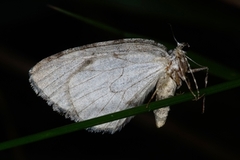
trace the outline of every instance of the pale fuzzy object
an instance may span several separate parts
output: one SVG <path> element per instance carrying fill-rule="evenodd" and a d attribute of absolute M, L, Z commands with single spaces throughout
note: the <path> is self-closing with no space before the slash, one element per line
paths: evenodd
<path fill-rule="evenodd" d="M 53 110 L 65 114 L 65 117 L 77 122 L 112 113 L 141 105 L 147 96 L 155 87 L 156 89 L 152 97 L 156 96 L 156 100 L 160 100 L 174 95 L 177 88 L 181 86 L 183 80 L 190 86 L 184 75 L 188 72 L 193 73 L 188 63 L 184 51 L 180 49 L 185 45 L 179 43 L 176 49 L 168 53 L 163 45 L 150 40 L 140 39 L 124 39 L 97 43 L 69 49 L 46 58 L 41 61 L 37 64 L 29 71 L 30 75 L 30 83 L 35 92 L 53 106 Z M 113 133 L 122 128 L 132 117 L 128 117 L 92 127 L 89 130 L 99 132 L 108 132 Z M 169 107 L 158 109 L 154 111 L 157 127 L 161 127 L 165 122 L 169 111 Z"/>

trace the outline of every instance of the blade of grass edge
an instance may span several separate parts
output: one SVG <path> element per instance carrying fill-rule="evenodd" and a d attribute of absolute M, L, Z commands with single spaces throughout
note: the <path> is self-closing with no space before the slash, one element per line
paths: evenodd
<path fill-rule="evenodd" d="M 96 27 L 111 33 L 125 37 L 141 37 L 143 36 L 131 33 L 126 32 L 110 26 L 101 22 L 99 22 L 95 20 L 90 19 L 86 17 L 78 15 L 73 13 L 57 7 L 50 5 L 47 6 L 59 12 L 67 15 L 82 21 L 88 24 Z"/>
<path fill-rule="evenodd" d="M 147 108 L 145 104 L 143 105 L 122 111 L 95 118 L 88 120 L 63 126 L 34 134 L 27 136 L 7 141 L 0 143 L 0 150 L 3 150 L 30 143 L 57 136 L 73 132 L 79 130 L 87 128 L 100 124 L 127 117 L 146 112 L 154 110 L 163 107 L 188 101 L 193 99 L 193 97 L 191 93 L 187 93 L 181 95 L 175 96 L 170 98 L 155 102 L 150 103 Z M 235 80 L 227 82 L 213 86 L 200 90 L 201 94 L 208 95 L 209 95 L 227 90 L 234 88 L 240 87 L 240 79 Z"/>
<path fill-rule="evenodd" d="M 197 59 L 199 63 L 205 66 L 208 66 L 209 68 L 209 73 L 223 79 L 228 80 L 232 80 L 240 78 L 240 73 L 237 71 L 228 67 L 218 63 L 205 57 L 201 56 L 198 54 L 191 52 L 189 52 L 191 56 L 191 58 L 195 60 Z M 57 7 L 55 6 L 49 5 L 47 6 L 59 12 L 75 18 L 84 22 L 97 28 L 99 28 L 117 35 L 124 37 L 129 37 L 133 38 L 134 37 L 148 38 L 152 39 L 151 38 L 146 36 L 132 33 L 128 32 L 112 27 L 108 25 L 86 17 L 79 15 L 73 13 Z M 173 48 L 174 48 L 174 46 L 170 44 L 165 43 L 165 45 L 170 47 Z"/>

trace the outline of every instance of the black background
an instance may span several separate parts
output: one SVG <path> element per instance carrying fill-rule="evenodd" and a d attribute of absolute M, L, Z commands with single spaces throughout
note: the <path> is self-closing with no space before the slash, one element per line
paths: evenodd
<path fill-rule="evenodd" d="M 1 127 L 0 138 L 1 142 L 29 135 L 64 125 L 74 123 L 57 113 L 40 98 L 35 95 L 28 82 L 28 70 L 43 58 L 66 49 L 91 43 L 108 40 L 126 38 L 125 36 L 103 30 L 61 13 L 47 6 L 52 5 L 109 25 L 118 29 L 154 39 L 170 48 L 176 45 L 168 23 L 172 24 L 175 37 L 181 42 L 188 42 L 190 46 L 189 51 L 195 52 L 206 58 L 236 71 L 240 68 L 239 64 L 240 10 L 238 5 L 227 1 L 209 1 L 205 0 L 197 1 L 185 0 L 181 1 L 167 0 L 160 1 L 154 0 L 129 1 L 105 0 L 100 1 L 88 0 L 78 1 L 74 0 L 48 1 L 17 1 L 10 0 L 0 3 L 0 71 L 1 75 L 0 82 L 0 123 Z M 137 159 L 145 157 L 151 159 L 240 159 L 239 134 L 240 123 L 239 114 L 239 89 L 237 88 L 206 97 L 206 112 L 201 115 L 202 101 L 187 102 L 172 106 L 166 125 L 158 130 L 155 126 L 154 117 L 152 113 L 138 115 L 120 131 L 113 135 L 97 133 L 90 133 L 83 130 L 10 149 L 0 152 L 0 159 L 94 159 Z M 209 87 L 226 81 L 235 77 L 218 78 L 210 68 Z M 200 75 L 197 81 L 203 81 L 204 75 Z M 223 76 L 229 74 L 222 72 Z"/>

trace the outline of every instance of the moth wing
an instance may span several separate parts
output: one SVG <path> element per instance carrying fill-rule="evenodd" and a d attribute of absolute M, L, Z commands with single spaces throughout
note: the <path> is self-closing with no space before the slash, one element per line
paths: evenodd
<path fill-rule="evenodd" d="M 30 70 L 30 81 L 32 86 L 36 93 L 37 93 L 47 101 L 49 105 L 53 105 L 53 109 L 76 121 L 80 121 L 92 118 L 137 106 L 142 103 L 146 96 L 155 86 L 158 80 L 164 73 L 167 61 L 165 57 L 167 53 L 163 48 L 156 45 L 152 42 L 148 43 L 140 39 L 138 43 L 135 42 L 138 40 L 126 39 L 120 42 L 112 41 L 101 43 L 97 43 L 92 46 L 85 46 L 66 51 L 49 57 L 40 62 Z M 114 132 L 120 129 L 124 124 L 128 122 L 130 118 L 125 118 L 123 119 L 95 126 L 91 128 L 94 131 Z"/>

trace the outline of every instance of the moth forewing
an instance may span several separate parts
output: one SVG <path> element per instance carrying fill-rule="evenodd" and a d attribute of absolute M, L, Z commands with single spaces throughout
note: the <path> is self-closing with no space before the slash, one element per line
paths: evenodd
<path fill-rule="evenodd" d="M 186 72 L 194 73 L 188 62 L 185 53 L 182 49 L 182 44 L 179 44 L 176 49 L 169 53 L 166 51 L 166 47 L 151 40 L 139 39 L 122 39 L 111 41 L 101 42 L 70 49 L 64 51 L 46 58 L 41 61 L 37 64 L 29 71 L 30 75 L 29 80 L 34 91 L 51 105 L 55 111 L 65 114 L 65 117 L 77 122 L 112 113 L 141 105 L 148 94 L 155 88 L 156 100 L 167 98 L 174 95 L 177 88 L 181 86 L 181 82 L 185 81 L 191 91 L 190 85 L 186 79 Z M 133 117 L 129 117 L 98 125 L 90 128 L 87 130 L 98 132 L 108 132 L 113 133 L 121 129 Z M 168 113 L 170 107 L 166 107 L 154 111 L 157 126 L 160 127 L 165 123 Z M 196 87 L 198 85 L 194 79 Z"/>

